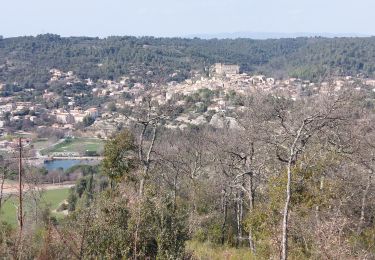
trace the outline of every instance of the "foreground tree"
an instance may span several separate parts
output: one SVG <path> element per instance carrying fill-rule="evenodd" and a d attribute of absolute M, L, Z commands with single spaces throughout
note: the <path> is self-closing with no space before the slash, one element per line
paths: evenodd
<path fill-rule="evenodd" d="M 134 142 L 134 138 L 131 132 L 126 129 L 121 132 L 107 142 L 104 148 L 104 158 L 102 164 L 102 168 L 105 175 L 107 175 L 111 182 L 111 186 L 113 189 L 115 184 L 120 182 L 123 180 L 134 180 L 134 174 L 132 171 L 136 166 L 135 158 L 135 154 L 136 146 Z"/>
<path fill-rule="evenodd" d="M 286 188 L 285 203 L 283 211 L 281 246 L 281 254 L 280 259 L 285 260 L 288 258 L 288 238 L 289 218 L 290 204 L 291 200 L 292 172 L 293 168 L 303 154 L 305 149 L 316 135 L 322 135 L 328 129 L 334 129 L 348 117 L 348 99 L 346 95 L 338 96 L 333 96 L 321 97 L 315 100 L 301 101 L 301 105 L 297 103 L 291 104 L 284 100 L 276 100 L 274 107 L 274 116 L 279 119 L 279 127 L 277 127 L 274 137 L 277 141 L 275 143 L 271 138 L 270 142 L 276 144 L 276 150 L 279 160 L 285 164 L 287 179 Z"/>

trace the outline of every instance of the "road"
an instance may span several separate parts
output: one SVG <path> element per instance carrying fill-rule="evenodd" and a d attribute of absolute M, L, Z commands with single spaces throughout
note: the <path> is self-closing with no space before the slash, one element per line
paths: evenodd
<path fill-rule="evenodd" d="M 70 182 L 69 183 L 53 184 L 42 184 L 37 186 L 25 184 L 23 188 L 25 193 L 31 189 L 44 190 L 51 190 L 64 189 L 69 188 L 75 186 L 75 184 Z M 5 183 L 3 193 L 5 195 L 18 194 L 18 187 L 17 183 Z"/>

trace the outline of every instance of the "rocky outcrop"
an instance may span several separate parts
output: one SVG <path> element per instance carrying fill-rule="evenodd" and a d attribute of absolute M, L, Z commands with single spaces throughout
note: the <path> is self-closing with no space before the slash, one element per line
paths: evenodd
<path fill-rule="evenodd" d="M 219 128 L 240 129 L 242 128 L 239 124 L 235 118 L 226 116 L 222 113 L 218 113 L 214 115 L 213 115 L 211 119 L 210 124 L 211 125 L 214 127 Z"/>

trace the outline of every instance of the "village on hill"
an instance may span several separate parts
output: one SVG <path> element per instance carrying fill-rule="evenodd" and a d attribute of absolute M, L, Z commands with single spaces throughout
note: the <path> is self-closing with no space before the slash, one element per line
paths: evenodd
<path fill-rule="evenodd" d="M 235 114 L 243 109 L 246 97 L 259 92 L 295 100 L 310 96 L 337 92 L 347 88 L 369 93 L 375 93 L 375 79 L 348 76 L 334 77 L 324 82 L 317 83 L 295 78 L 278 79 L 264 75 L 251 75 L 241 72 L 240 66 L 228 64 L 217 63 L 208 68 L 204 75 L 196 71 L 192 73 L 192 77 L 181 82 L 172 81 L 161 85 L 154 83 L 148 86 L 136 81 L 131 77 L 125 76 L 118 80 L 99 79 L 95 82 L 90 79 L 81 79 L 72 71 L 65 72 L 55 68 L 50 70 L 50 79 L 42 95 L 35 96 L 38 90 L 31 88 L 12 92 L 8 89 L 16 89 L 17 83 L 11 88 L 7 85 L 0 83 L 0 128 L 2 139 L 0 143 L 0 149 L 4 151 L 12 151 L 15 142 L 8 139 L 16 131 L 23 131 L 34 134 L 49 132 L 63 138 L 70 136 L 105 139 L 111 136 L 119 129 L 129 125 L 136 120 L 132 112 L 149 99 L 158 106 L 174 106 L 175 114 L 167 119 L 164 126 L 171 129 L 183 129 L 190 126 L 210 124 L 214 127 L 222 127 L 227 126 L 233 128 L 240 127 L 236 121 Z M 154 74 L 152 70 L 146 74 Z M 59 156 L 67 155 L 63 153 Z"/>

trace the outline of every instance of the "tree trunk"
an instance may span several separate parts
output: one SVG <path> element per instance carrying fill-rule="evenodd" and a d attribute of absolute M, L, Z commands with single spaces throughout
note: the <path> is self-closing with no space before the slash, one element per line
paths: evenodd
<path fill-rule="evenodd" d="M 243 205 L 243 200 L 242 191 L 238 191 L 240 192 L 237 192 L 237 200 L 236 207 L 237 225 L 237 240 L 236 245 L 239 246 L 240 242 L 242 239 L 242 223 Z"/>
<path fill-rule="evenodd" d="M 222 208 L 223 214 L 223 221 L 221 229 L 221 244 L 224 245 L 225 239 L 225 235 L 227 220 L 227 195 L 225 190 L 224 189 L 223 196 Z"/>
<path fill-rule="evenodd" d="M 252 214 L 254 209 L 254 202 L 253 183 L 253 175 L 250 171 L 248 184 L 248 188 L 249 194 L 248 192 L 249 202 L 249 213 Z M 250 225 L 249 230 L 249 236 L 248 234 L 249 244 L 250 249 L 254 255 L 256 250 L 252 234 L 252 229 Z"/>
<path fill-rule="evenodd" d="M 177 198 L 177 182 L 178 174 L 176 173 L 174 177 L 173 184 L 173 212 L 177 211 L 176 210 Z"/>
<path fill-rule="evenodd" d="M 236 239 L 236 247 L 240 246 L 239 245 L 239 238 L 240 234 L 239 236 L 240 230 L 240 222 L 239 217 L 240 219 L 239 212 L 239 201 L 238 194 L 235 196 L 237 197 L 236 200 L 236 206 L 235 210 L 236 216 L 237 232 Z"/>
<path fill-rule="evenodd" d="M 240 193 L 240 215 L 241 227 L 240 225 L 241 229 L 241 234 L 240 238 L 242 238 L 242 231 L 243 231 L 242 227 L 244 212 L 244 195 L 245 195 L 243 190 L 241 188 Z M 242 182 L 242 186 L 245 186 L 245 175 L 243 175 L 242 178 L 243 179 Z"/>
<path fill-rule="evenodd" d="M 0 192 L 0 212 L 2 208 L 3 197 L 3 194 L 5 179 L 5 168 L 1 175 Z"/>
<path fill-rule="evenodd" d="M 282 247 L 281 260 L 285 260 L 287 259 L 288 251 L 288 247 L 287 249 L 288 243 L 288 228 L 289 212 L 291 193 L 291 160 L 290 160 L 287 167 L 287 179 L 286 196 L 286 200 L 284 208 L 283 218 L 282 235 Z"/>
<path fill-rule="evenodd" d="M 142 176 L 140 181 L 140 185 L 139 192 L 140 197 L 143 197 L 145 181 L 148 175 L 149 170 L 150 168 L 151 158 L 151 154 L 153 150 L 155 143 L 157 132 L 157 127 L 158 126 L 154 125 L 151 143 L 147 152 L 146 157 L 144 157 L 143 150 L 143 146 L 144 136 L 146 131 L 147 125 L 144 125 L 144 127 L 140 136 L 139 160 L 143 163 L 143 169 Z"/>
<path fill-rule="evenodd" d="M 303 121 L 299 129 L 298 130 L 293 142 L 290 148 L 290 152 L 289 157 L 287 164 L 287 177 L 286 194 L 286 198 L 283 215 L 282 230 L 282 240 L 281 244 L 282 250 L 280 259 L 283 260 L 287 260 L 288 256 L 288 228 L 289 214 L 291 194 L 291 184 L 292 180 L 291 171 L 292 165 L 294 164 L 294 160 L 296 156 L 296 149 L 297 143 L 299 140 L 302 132 L 305 126 L 305 121 Z"/>
<path fill-rule="evenodd" d="M 315 215 L 317 227 L 319 225 L 320 221 L 319 213 L 320 207 L 318 204 L 315 209 Z M 323 175 L 320 179 L 320 185 L 319 192 L 321 193 L 323 191 L 324 187 L 324 181 L 325 179 Z"/>
<path fill-rule="evenodd" d="M 145 179 L 143 176 L 140 181 L 139 190 L 139 196 L 142 197 L 144 192 L 144 187 Z"/>
<path fill-rule="evenodd" d="M 372 175 L 372 171 L 371 171 L 368 176 L 368 177 L 365 189 L 364 189 L 362 194 L 361 209 L 361 213 L 358 226 L 357 232 L 359 235 L 362 231 L 363 225 L 365 221 L 365 212 L 367 200 L 368 193 L 371 186 Z"/>

